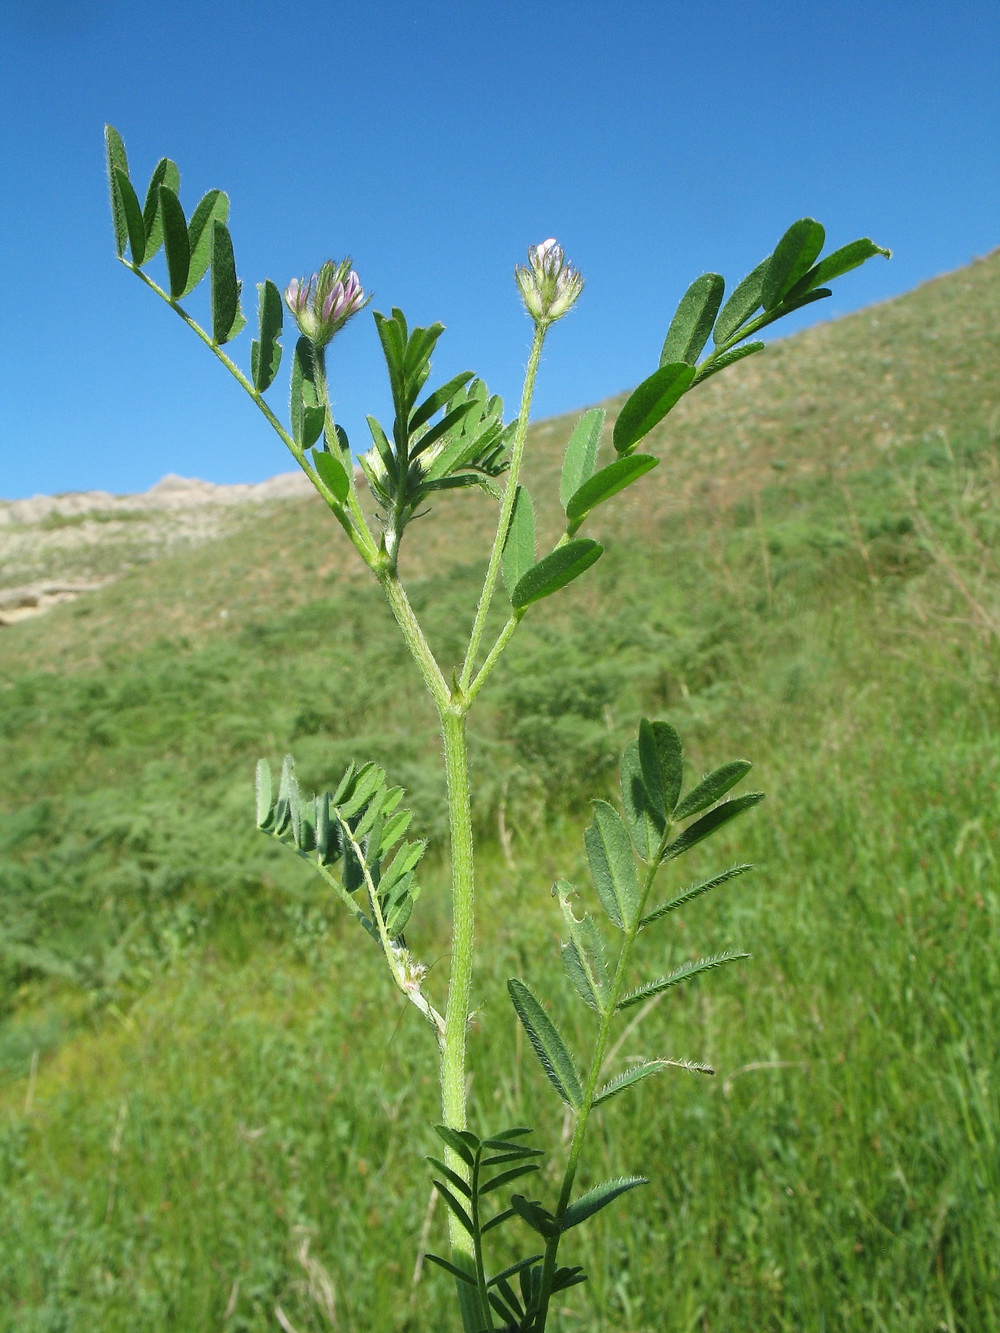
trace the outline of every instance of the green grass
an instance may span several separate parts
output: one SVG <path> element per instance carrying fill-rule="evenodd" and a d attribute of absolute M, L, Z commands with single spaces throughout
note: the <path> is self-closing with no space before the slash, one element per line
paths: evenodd
<path fill-rule="evenodd" d="M 586 1264 L 592 1281 L 568 1293 L 558 1333 L 789 1333 L 793 1330 L 1000 1331 L 998 1091 L 1000 688 L 1000 461 L 986 367 L 998 358 L 988 311 L 1000 281 L 995 257 L 894 303 L 781 343 L 679 414 L 647 508 L 625 495 L 604 524 L 609 551 L 591 576 L 528 619 L 475 718 L 481 933 L 472 1097 L 477 1129 L 524 1118 L 552 1155 L 537 1193 L 553 1189 L 564 1125 L 530 1051 L 525 1055 L 502 985 L 511 974 L 531 980 L 581 1050 L 586 1020 L 566 998 L 552 879 L 586 880 L 581 836 L 589 796 L 613 794 L 617 755 L 642 713 L 669 717 L 684 735 L 693 773 L 742 752 L 766 803 L 670 874 L 674 886 L 742 858 L 759 867 L 642 940 L 649 976 L 695 955 L 744 946 L 753 960 L 663 997 L 616 1055 L 708 1059 L 718 1076 L 650 1080 L 600 1113 L 585 1158 L 586 1182 L 640 1170 L 652 1183 L 569 1238 L 568 1261 Z M 434 1333 L 454 1326 L 448 1280 L 427 1270 L 411 1285 L 427 1209 L 436 1093 L 428 1037 L 391 990 L 373 954 L 295 859 L 252 831 L 252 762 L 293 751 L 305 786 L 329 783 L 352 755 L 385 763 L 434 842 L 409 940 L 439 1001 L 447 967 L 443 797 L 433 713 L 410 677 L 388 615 L 314 505 L 276 506 L 253 528 L 139 569 L 92 598 L 5 631 L 0 642 L 0 803 L 0 1330 L 275 1330 L 277 1305 L 300 1333 L 329 1328 L 318 1260 L 336 1292 L 333 1328 Z M 457 654 L 481 573 L 470 541 L 488 506 L 466 496 L 413 541 L 413 599 L 446 660 Z M 568 423 L 542 424 L 535 433 L 535 477 L 553 473 Z M 429 1247 L 445 1244 L 440 1205 L 429 1220 Z M 940 374 L 924 373 L 929 338 Z"/>

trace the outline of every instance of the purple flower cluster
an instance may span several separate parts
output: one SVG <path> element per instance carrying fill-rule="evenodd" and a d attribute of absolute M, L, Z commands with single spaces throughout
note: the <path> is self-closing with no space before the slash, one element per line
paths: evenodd
<path fill-rule="evenodd" d="M 346 322 L 368 302 L 358 276 L 351 267 L 351 259 L 346 259 L 338 263 L 327 260 L 311 278 L 292 279 L 284 291 L 285 304 L 294 317 L 301 333 L 319 347 L 325 346 Z"/>

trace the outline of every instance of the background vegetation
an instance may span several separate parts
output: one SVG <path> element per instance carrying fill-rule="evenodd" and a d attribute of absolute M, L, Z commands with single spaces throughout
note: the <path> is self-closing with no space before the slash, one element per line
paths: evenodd
<path fill-rule="evenodd" d="M 617 756 L 641 713 L 669 718 L 685 736 L 694 770 L 746 753 L 769 800 L 732 832 L 731 855 L 759 866 L 679 921 L 664 966 L 730 945 L 750 948 L 754 959 L 658 1004 L 616 1054 L 708 1059 L 717 1078 L 652 1080 L 602 1113 L 588 1159 L 595 1178 L 643 1167 L 654 1181 L 628 1212 L 609 1209 L 578 1242 L 594 1281 L 570 1292 L 558 1328 L 599 1333 L 1000 1330 L 998 785 L 1000 781 L 1000 452 L 996 377 L 1000 364 L 1000 255 L 902 298 L 785 341 L 702 387 L 671 416 L 656 447 L 665 462 L 605 520 L 608 553 L 593 574 L 528 619 L 479 710 L 474 773 L 482 835 L 478 1052 L 514 1074 L 505 1086 L 473 1085 L 478 1129 L 526 1119 L 556 1151 L 564 1131 L 519 1044 L 502 982 L 520 972 L 560 995 L 552 878 L 582 876 L 587 799 L 613 791 Z M 3 631 L 0 645 L 0 1330 L 198 1330 L 440 1330 L 451 1299 L 443 1274 L 413 1271 L 418 1249 L 441 1244 L 444 1220 L 418 1164 L 435 1111 L 428 1039 L 316 880 L 253 829 L 250 783 L 255 758 L 294 752 L 304 786 L 327 784 L 352 756 L 384 762 L 437 846 L 408 936 L 434 976 L 447 968 L 443 800 L 433 719 L 378 594 L 353 571 L 348 548 L 318 502 L 287 502 L 220 540 L 141 567 L 91 597 Z M 444 654 L 456 655 L 481 572 L 472 557 L 490 502 L 464 495 L 416 530 L 406 558 L 415 602 Z M 570 418 L 536 426 L 527 480 L 538 501 L 551 497 Z M 516 933 L 496 925 L 512 902 Z"/>

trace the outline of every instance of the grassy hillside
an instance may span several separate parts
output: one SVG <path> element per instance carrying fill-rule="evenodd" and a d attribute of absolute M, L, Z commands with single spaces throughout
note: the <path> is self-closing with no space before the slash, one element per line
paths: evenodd
<path fill-rule="evenodd" d="M 751 949 L 753 962 L 658 1005 L 618 1054 L 707 1058 L 719 1077 L 651 1084 L 608 1108 L 590 1150 L 592 1178 L 641 1169 L 654 1179 L 637 1206 L 579 1242 L 594 1282 L 569 1294 L 560 1331 L 1000 1330 L 997 993 L 1000 585 L 998 409 L 1000 253 L 900 299 L 779 343 L 696 391 L 667 421 L 646 490 L 616 500 L 597 529 L 609 550 L 592 575 L 529 618 L 478 712 L 474 757 L 483 903 L 477 1065 L 515 1071 L 499 1085 L 480 1071 L 473 1092 L 481 1127 L 525 1117 L 557 1151 L 562 1128 L 517 1040 L 501 983 L 516 971 L 561 996 L 551 882 L 557 874 L 585 882 L 581 836 L 589 796 L 613 794 L 616 758 L 642 713 L 669 717 L 686 738 L 692 771 L 744 752 L 769 800 L 730 837 L 728 851 L 760 869 L 682 921 L 651 970 L 733 944 Z M 435 1103 L 424 1035 L 389 993 L 378 966 L 299 864 L 253 832 L 248 780 L 256 757 L 293 751 L 305 786 L 329 784 L 350 757 L 379 759 L 408 790 L 419 830 L 435 840 L 411 942 L 436 975 L 445 971 L 444 822 L 433 713 L 410 676 L 388 614 L 319 504 L 289 501 L 218 541 L 144 566 L 90 597 L 0 632 L 0 1231 L 0 1330 L 274 1330 L 278 1305 L 298 1331 L 447 1328 L 449 1291 L 432 1273 L 411 1281 L 422 1229 L 443 1236 L 420 1164 Z M 457 656 L 474 604 L 488 500 L 462 495 L 416 526 L 406 557 L 414 602 L 444 658 Z M 571 418 L 535 426 L 527 479 L 550 526 L 556 474 Z M 717 847 L 682 882 L 727 855 Z"/>

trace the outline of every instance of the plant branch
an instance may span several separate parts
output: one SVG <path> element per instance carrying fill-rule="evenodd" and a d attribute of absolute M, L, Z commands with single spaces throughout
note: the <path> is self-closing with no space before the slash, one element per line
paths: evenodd
<path fill-rule="evenodd" d="M 204 329 L 163 289 L 138 267 L 120 256 L 121 263 L 132 272 L 163 300 L 203 342 L 236 380 L 258 408 L 313 484 L 367 564 L 371 567 L 378 555 L 366 524 L 362 530 L 358 530 L 335 496 L 321 479 L 305 453 L 286 430 L 254 385 Z"/>
<path fill-rule="evenodd" d="M 471 680 L 498 576 L 504 547 L 513 511 L 535 382 L 547 326 L 536 322 L 533 341 L 527 365 L 509 470 L 494 543 L 460 679 L 460 685 L 463 690 L 467 689 Z"/>

